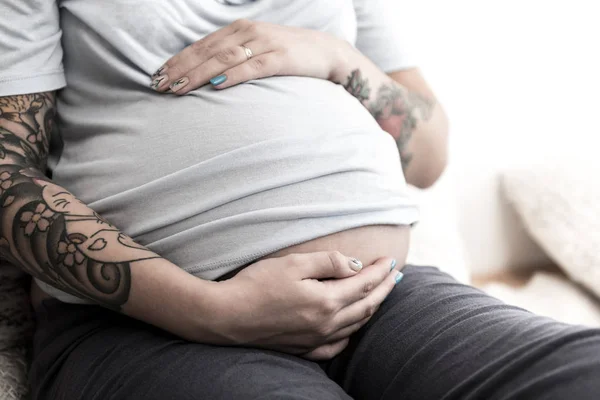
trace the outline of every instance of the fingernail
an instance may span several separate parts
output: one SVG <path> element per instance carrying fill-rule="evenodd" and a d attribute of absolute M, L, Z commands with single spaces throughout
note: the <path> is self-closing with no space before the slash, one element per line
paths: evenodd
<path fill-rule="evenodd" d="M 397 264 L 397 262 L 394 258 L 391 263 L 390 270 L 391 272 L 394 269 Z"/>
<path fill-rule="evenodd" d="M 152 89 L 157 90 L 161 88 L 168 80 L 168 76 L 167 75 L 163 75 L 153 80 L 150 86 Z"/>
<path fill-rule="evenodd" d="M 189 79 L 186 77 L 184 77 L 179 79 L 170 85 L 170 87 L 171 91 L 175 92 L 179 90 L 185 86 L 189 83 Z"/>
<path fill-rule="evenodd" d="M 397 284 L 403 279 L 404 275 L 403 273 L 399 271 L 395 278 L 395 283 Z"/>
<path fill-rule="evenodd" d="M 157 77 L 165 72 L 168 68 L 168 66 L 164 65 L 161 67 L 156 71 L 152 74 L 153 79 L 154 78 Z"/>
<path fill-rule="evenodd" d="M 210 82 L 214 87 L 223 83 L 227 80 L 227 76 L 225 75 L 220 75 L 211 79 L 210 78 Z"/>
<path fill-rule="evenodd" d="M 353 258 L 350 258 L 349 263 L 351 269 L 357 272 L 361 270 L 363 267 L 363 266 L 362 262 L 357 259 Z"/>

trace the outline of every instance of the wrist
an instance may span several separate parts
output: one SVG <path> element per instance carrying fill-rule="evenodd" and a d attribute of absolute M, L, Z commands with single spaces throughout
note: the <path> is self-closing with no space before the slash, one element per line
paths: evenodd
<path fill-rule="evenodd" d="M 191 321 L 190 325 L 193 329 L 194 341 L 201 343 L 217 344 L 222 345 L 231 344 L 231 340 L 227 336 L 227 327 L 230 321 L 228 308 L 225 306 L 227 294 L 222 289 L 219 282 L 205 280 L 196 278 L 194 294 L 192 300 L 192 309 L 195 311 L 189 314 Z"/>
<path fill-rule="evenodd" d="M 190 274 L 165 259 L 159 258 L 134 262 L 131 266 L 131 296 L 123 308 L 123 312 L 130 316 L 161 328 L 187 340 L 201 343 L 220 344 L 224 342 L 219 330 L 218 320 L 224 316 L 219 314 L 219 310 L 224 309 L 223 305 L 225 294 L 218 290 L 218 283 L 201 279 Z"/>
<path fill-rule="evenodd" d="M 329 80 L 338 84 L 344 84 L 347 80 L 351 72 L 353 65 L 357 65 L 356 59 L 358 54 L 357 50 L 347 41 L 334 37 L 334 45 L 332 46 L 333 50 L 331 55 L 332 63 L 331 70 L 329 76 Z"/>
<path fill-rule="evenodd" d="M 236 336 L 238 333 L 235 327 L 238 320 L 235 293 L 230 292 L 233 290 L 229 281 L 209 281 L 198 279 L 196 295 L 194 301 L 197 312 L 192 314 L 193 322 L 192 324 L 195 328 L 195 337 L 197 342 L 221 345 L 234 345 L 240 343 L 240 338 Z"/>

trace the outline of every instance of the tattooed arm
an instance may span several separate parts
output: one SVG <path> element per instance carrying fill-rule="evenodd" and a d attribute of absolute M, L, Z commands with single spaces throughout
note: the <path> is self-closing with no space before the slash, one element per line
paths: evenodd
<path fill-rule="evenodd" d="M 396 142 L 400 154 L 404 172 L 407 182 L 421 188 L 429 187 L 438 179 L 445 167 L 447 159 L 447 147 L 448 125 L 447 118 L 442 108 L 436 100 L 434 95 L 417 69 L 395 72 L 387 75 L 357 50 L 345 43 L 340 48 L 338 66 L 330 79 L 341 84 L 367 108 L 383 129 L 392 135 Z"/>
<path fill-rule="evenodd" d="M 215 284 L 194 277 L 147 249 L 137 244 L 63 188 L 55 184 L 41 172 L 45 170 L 50 138 L 54 129 L 54 94 L 49 93 L 0 97 L 0 257 L 35 277 L 63 291 L 153 324 L 190 340 L 211 340 L 213 333 L 209 331 L 207 320 L 211 320 L 212 305 L 206 304 Z"/>

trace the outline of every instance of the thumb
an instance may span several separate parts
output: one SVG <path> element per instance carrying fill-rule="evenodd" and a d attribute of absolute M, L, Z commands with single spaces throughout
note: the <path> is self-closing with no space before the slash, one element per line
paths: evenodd
<path fill-rule="evenodd" d="M 363 268 L 363 264 L 358 260 L 352 257 L 348 257 L 337 251 L 331 251 L 329 252 L 320 252 L 297 254 L 300 265 L 299 271 L 301 275 L 301 279 L 339 279 L 353 276 Z"/>

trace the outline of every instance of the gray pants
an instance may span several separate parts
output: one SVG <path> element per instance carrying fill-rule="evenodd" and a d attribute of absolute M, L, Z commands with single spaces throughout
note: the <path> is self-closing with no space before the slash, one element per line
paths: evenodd
<path fill-rule="evenodd" d="M 98 400 L 303 399 L 312 400 L 345 399 L 558 399 L 580 400 L 600 398 L 600 330 L 565 325 L 504 304 L 471 287 L 462 285 L 434 268 L 409 266 L 404 269 L 405 278 L 393 291 L 369 323 L 353 336 L 349 347 L 333 360 L 319 364 L 279 352 L 248 348 L 221 347 L 187 342 L 159 329 L 99 307 L 65 304 L 55 300 L 48 300 L 36 310 L 38 320 L 31 377 L 33 399 L 72 400 Z"/>

